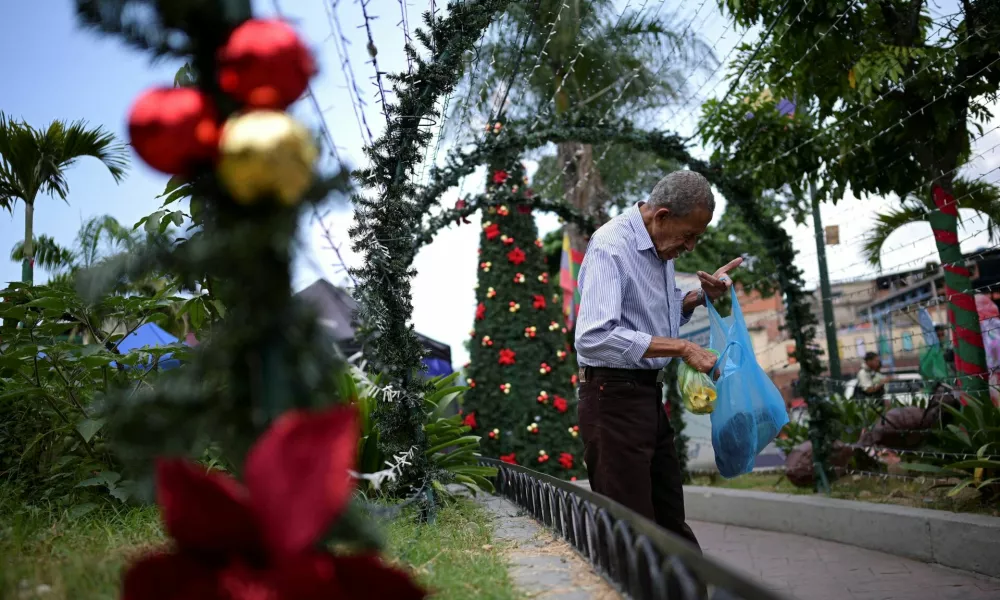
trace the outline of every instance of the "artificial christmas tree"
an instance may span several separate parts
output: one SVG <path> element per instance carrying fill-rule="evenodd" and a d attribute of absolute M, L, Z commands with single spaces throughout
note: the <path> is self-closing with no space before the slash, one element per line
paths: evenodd
<path fill-rule="evenodd" d="M 558 295 L 548 276 L 545 256 L 530 207 L 525 202 L 531 195 L 523 165 L 514 158 L 496 161 L 489 168 L 487 190 L 492 202 L 483 215 L 475 322 L 470 346 L 469 385 L 463 408 L 466 424 L 483 437 L 482 453 L 567 479 L 584 475 L 582 445 L 577 424 L 577 402 L 574 390 L 576 363 L 568 344 Z"/>

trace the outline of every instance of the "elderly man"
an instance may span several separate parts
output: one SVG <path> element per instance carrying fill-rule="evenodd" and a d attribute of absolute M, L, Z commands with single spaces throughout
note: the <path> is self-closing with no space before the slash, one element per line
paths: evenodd
<path fill-rule="evenodd" d="M 698 542 L 685 520 L 681 474 L 674 444 L 674 434 L 662 406 L 662 370 L 672 358 L 679 358 L 699 371 L 709 373 L 715 365 L 716 355 L 678 336 L 679 327 L 689 320 L 693 311 L 708 298 L 713 301 L 726 292 L 732 281 L 725 274 L 742 263 L 739 257 L 712 274 L 698 272 L 702 287 L 685 295 L 675 287 L 673 259 L 692 250 L 712 219 L 715 203 L 709 182 L 693 171 L 678 171 L 665 176 L 655 187 L 646 202 L 640 202 L 600 228 L 591 239 L 578 277 L 582 298 L 576 329 L 576 348 L 580 367 L 579 422 L 585 446 L 584 456 L 592 489 L 642 514 L 697 546 Z"/>

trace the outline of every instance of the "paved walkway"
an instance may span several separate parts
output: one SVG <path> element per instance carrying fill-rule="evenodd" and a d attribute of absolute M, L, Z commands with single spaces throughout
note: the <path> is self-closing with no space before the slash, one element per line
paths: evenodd
<path fill-rule="evenodd" d="M 691 522 L 692 526 L 706 554 L 742 571 L 769 589 L 775 590 L 787 597 L 803 600 L 1000 600 L 1000 580 L 837 543 L 800 536 L 701 522 Z"/>

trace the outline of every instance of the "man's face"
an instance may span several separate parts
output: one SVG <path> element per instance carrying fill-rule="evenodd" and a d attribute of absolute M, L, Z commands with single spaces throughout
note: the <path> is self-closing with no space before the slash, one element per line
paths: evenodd
<path fill-rule="evenodd" d="M 700 207 L 681 217 L 674 216 L 669 209 L 663 208 L 657 209 L 653 216 L 649 232 L 655 249 L 660 259 L 665 261 L 675 259 L 684 253 L 693 251 L 700 236 L 704 233 L 712 218 L 712 212 Z"/>
<path fill-rule="evenodd" d="M 867 360 L 866 363 L 869 369 L 876 372 L 880 370 L 881 366 L 881 362 L 880 357 L 874 357 L 874 358 Z"/>

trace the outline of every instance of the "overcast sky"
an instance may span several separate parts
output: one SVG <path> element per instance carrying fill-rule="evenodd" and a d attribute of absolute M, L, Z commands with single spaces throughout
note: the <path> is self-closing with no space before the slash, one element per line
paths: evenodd
<path fill-rule="evenodd" d="M 125 136 L 125 116 L 132 101 L 143 90 L 155 85 L 169 85 L 179 64 L 167 62 L 150 66 L 148 58 L 112 40 L 76 28 L 71 0 L 2 1 L 4 18 L 0 21 L 0 55 L 4 56 L 4 85 L 0 90 L 0 110 L 39 126 L 55 119 L 86 119 Z M 385 120 L 375 102 L 374 67 L 368 62 L 367 35 L 359 3 L 348 1 L 286 0 L 279 3 L 283 14 L 293 21 L 315 52 L 322 70 L 313 86 L 320 112 L 307 99 L 297 103 L 292 112 L 315 127 L 323 116 L 337 143 L 339 157 L 355 167 L 361 164 L 367 133 L 354 114 L 361 109 L 374 137 L 383 131 Z M 421 333 L 451 345 L 456 367 L 468 360 L 463 345 L 473 321 L 479 220 L 474 217 L 471 224 L 445 230 L 417 256 L 414 286 L 414 325 Z M 54 199 L 40 199 L 36 208 L 35 234 L 48 234 L 69 246 L 84 219 L 109 213 L 128 225 L 157 209 L 166 177 L 149 169 L 136 158 L 130 177 L 119 186 L 93 161 L 83 161 L 69 172 L 69 207 Z M 871 226 L 872 218 L 895 200 L 848 198 L 836 206 L 823 207 L 824 225 L 839 225 L 841 244 L 829 252 L 830 275 L 835 281 L 874 274 L 860 259 L 860 239 Z M 379 69 L 385 73 L 405 69 L 400 3 L 396 0 L 378 0 L 369 4 L 372 36 L 378 49 Z M 295 288 L 303 288 L 321 276 L 340 284 L 344 277 L 319 225 L 305 221 L 295 273 Z M 675 17 L 680 26 L 699 31 L 722 60 L 744 33 L 729 26 L 713 2 L 684 3 Z M 910 225 L 892 236 L 883 255 L 885 270 L 916 268 L 937 257 L 929 225 Z M 10 248 L 23 237 L 23 213 L 19 204 L 12 216 L 0 215 L 0 281 L 12 281 L 20 277 L 20 266 L 6 258 Z M 975 145 L 979 155 L 968 168 L 969 175 L 997 181 L 1000 158 L 992 149 L 1000 142 L 1000 130 L 993 130 Z M 811 221 L 802 226 L 786 225 L 800 253 L 797 261 L 812 286 L 818 278 Z M 349 265 L 359 260 L 349 249 L 350 208 L 344 207 L 329 214 L 325 222 Z M 688 106 L 663 111 L 661 127 L 687 135 L 693 132 L 698 103 L 693 98 Z M 347 55 L 366 107 L 359 107 L 341 63 L 344 51 L 327 14 L 334 11 L 348 40 Z M 989 245 L 981 220 L 971 218 L 960 230 L 963 250 L 970 251 Z M 698 78 L 692 86 L 702 98 L 722 96 L 728 86 L 725 67 L 706 82 Z M 411 32 L 430 3 L 415 0 L 404 5 Z M 543 234 L 560 226 L 554 217 L 538 216 L 538 225 Z M 258 15 L 275 15 L 273 1 L 255 1 Z M 466 192 L 481 188 L 481 175 L 466 182 Z M 441 203 L 451 207 L 458 196 L 454 189 Z M 643 2 L 619 0 L 621 6 L 643 7 Z M 660 14 L 673 14 L 676 3 L 669 2 Z M 473 122 L 463 126 L 479 132 L 484 124 Z M 647 0 L 646 10 L 658 10 L 656 0 Z M 955 10 L 935 7 L 938 14 Z M 753 31 L 743 41 L 757 39 Z"/>

